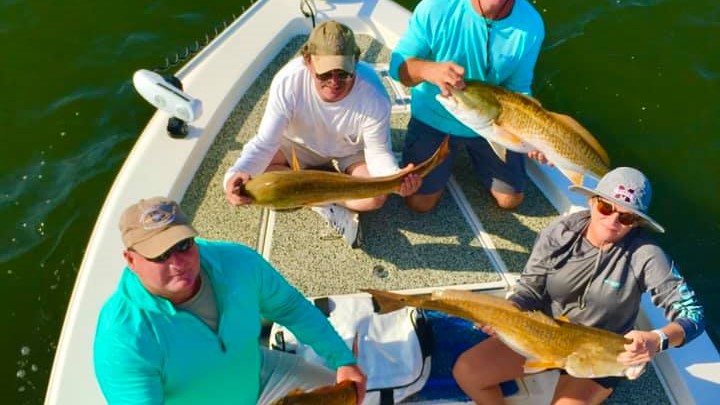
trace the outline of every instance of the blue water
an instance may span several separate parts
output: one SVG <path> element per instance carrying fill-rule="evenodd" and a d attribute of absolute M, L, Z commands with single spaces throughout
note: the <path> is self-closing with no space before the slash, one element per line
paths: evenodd
<path fill-rule="evenodd" d="M 248 2 L 146 1 L 105 2 L 0 0 L 0 119 L 3 141 L 0 150 L 0 224 L 0 295 L 3 299 L 2 392 L 5 403 L 33 404 L 42 402 L 62 321 L 89 234 L 113 179 L 153 110 L 134 93 L 130 81 L 135 69 L 156 67 L 205 36 L 241 10 Z M 536 71 L 534 92 L 547 108 L 573 115 L 589 129 L 608 150 L 614 165 L 635 165 L 647 173 L 656 189 L 651 215 L 668 229 L 668 234 L 659 238 L 707 307 L 708 323 L 715 341 L 720 343 L 720 272 L 716 271 L 720 248 L 720 194 L 717 177 L 720 172 L 720 106 L 716 98 L 720 91 L 720 2 L 705 0 L 634 0 L 538 0 L 533 2 L 545 19 L 547 36 Z M 399 3 L 411 9 L 418 1 L 406 0 Z M 297 2 L 288 1 L 288 7 L 297 7 Z"/>

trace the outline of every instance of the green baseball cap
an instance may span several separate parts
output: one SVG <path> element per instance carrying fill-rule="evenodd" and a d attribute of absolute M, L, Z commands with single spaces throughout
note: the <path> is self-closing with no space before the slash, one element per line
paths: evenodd
<path fill-rule="evenodd" d="M 356 62 L 360 54 L 360 50 L 356 43 L 352 30 L 347 26 L 335 21 L 328 21 L 320 24 L 313 29 L 305 45 L 317 74 L 322 74 L 339 68 L 352 74 L 355 70 Z"/>

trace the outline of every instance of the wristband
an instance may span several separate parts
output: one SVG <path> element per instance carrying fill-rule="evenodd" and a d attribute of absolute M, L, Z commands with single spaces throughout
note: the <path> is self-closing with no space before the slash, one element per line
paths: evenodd
<path fill-rule="evenodd" d="M 652 330 L 653 333 L 657 334 L 660 339 L 658 349 L 657 347 L 657 352 L 662 352 L 668 349 L 669 347 L 669 339 L 667 335 L 661 330 L 659 329 L 655 329 L 657 330 Z"/>

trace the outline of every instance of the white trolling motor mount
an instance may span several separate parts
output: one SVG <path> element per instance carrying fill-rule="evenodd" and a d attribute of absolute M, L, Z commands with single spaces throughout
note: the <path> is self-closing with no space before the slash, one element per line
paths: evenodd
<path fill-rule="evenodd" d="M 182 91 L 182 82 L 176 76 L 162 76 L 157 73 L 144 69 L 140 69 L 133 74 L 133 83 L 136 90 L 145 100 L 160 110 L 169 113 L 172 117 L 168 119 L 167 129 L 168 135 L 174 138 L 184 138 L 188 133 L 188 123 L 192 122 L 200 116 L 202 111 L 202 102 Z"/>

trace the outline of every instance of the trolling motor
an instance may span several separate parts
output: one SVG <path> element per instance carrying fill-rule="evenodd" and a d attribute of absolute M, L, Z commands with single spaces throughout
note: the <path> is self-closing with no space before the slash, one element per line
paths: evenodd
<path fill-rule="evenodd" d="M 183 87 L 181 82 L 176 76 L 163 76 L 148 70 L 142 69 L 135 72 L 133 76 L 133 83 L 136 90 L 144 99 L 157 108 L 168 113 L 173 116 L 168 120 L 167 129 L 168 135 L 174 138 L 184 138 L 188 133 L 188 123 L 192 122 L 200 116 L 202 108 L 201 101 L 192 97 L 182 90 Z"/>

